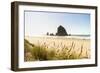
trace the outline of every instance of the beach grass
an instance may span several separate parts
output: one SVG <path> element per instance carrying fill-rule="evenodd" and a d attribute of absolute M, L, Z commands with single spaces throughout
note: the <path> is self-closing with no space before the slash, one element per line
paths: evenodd
<path fill-rule="evenodd" d="M 86 59 L 90 58 L 90 48 L 87 47 L 83 44 L 79 44 L 78 43 L 79 47 L 75 47 L 77 46 L 76 41 L 72 41 L 69 45 L 68 42 L 65 46 L 61 41 L 60 44 L 57 45 L 57 44 L 54 39 L 52 42 L 52 44 L 50 40 L 49 40 L 51 44 L 53 45 L 51 47 L 50 44 L 46 43 L 49 41 L 46 42 L 44 39 L 45 42 L 41 41 L 39 41 L 39 39 L 37 44 L 36 41 L 34 40 L 31 42 L 30 41 L 29 39 L 24 39 L 24 49 L 25 47 L 24 52 L 24 61 L 38 61 L 53 60 L 67 60 L 74 59 L 72 60 L 77 59 L 82 59 L 86 58 L 84 59 L 88 58 Z M 32 42 L 36 42 L 35 43 L 32 43 Z M 83 39 L 82 41 L 84 41 Z"/>

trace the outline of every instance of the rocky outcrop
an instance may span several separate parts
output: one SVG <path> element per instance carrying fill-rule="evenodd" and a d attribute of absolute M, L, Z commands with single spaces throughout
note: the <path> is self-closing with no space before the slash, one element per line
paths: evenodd
<path fill-rule="evenodd" d="M 64 27 L 60 25 L 57 29 L 57 31 L 56 35 L 59 36 L 67 36 L 68 35 L 65 28 Z"/>

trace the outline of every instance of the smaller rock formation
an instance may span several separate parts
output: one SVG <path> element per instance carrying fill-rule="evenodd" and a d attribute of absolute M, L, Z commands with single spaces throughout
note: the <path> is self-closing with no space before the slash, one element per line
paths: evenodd
<path fill-rule="evenodd" d="M 49 35 L 49 33 L 48 31 L 46 35 Z"/>
<path fill-rule="evenodd" d="M 50 36 L 54 36 L 54 34 L 52 33 L 50 33 Z"/>

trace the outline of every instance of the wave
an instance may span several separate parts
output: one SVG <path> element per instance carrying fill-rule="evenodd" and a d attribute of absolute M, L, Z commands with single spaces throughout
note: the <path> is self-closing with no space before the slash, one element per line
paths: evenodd
<path fill-rule="evenodd" d="M 36 38 L 34 37 L 39 38 L 37 37 L 42 38 L 51 38 L 64 39 L 68 38 L 73 39 L 90 39 L 90 35 L 79 35 L 67 36 L 50 36 L 45 35 L 41 36 L 30 36 L 28 37 L 32 37 Z"/>

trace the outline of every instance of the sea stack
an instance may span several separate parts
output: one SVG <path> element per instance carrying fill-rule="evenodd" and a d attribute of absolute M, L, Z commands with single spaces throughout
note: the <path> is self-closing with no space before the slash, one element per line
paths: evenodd
<path fill-rule="evenodd" d="M 65 28 L 64 27 L 60 25 L 57 29 L 57 31 L 56 35 L 59 36 L 68 36 L 68 35 Z"/>

